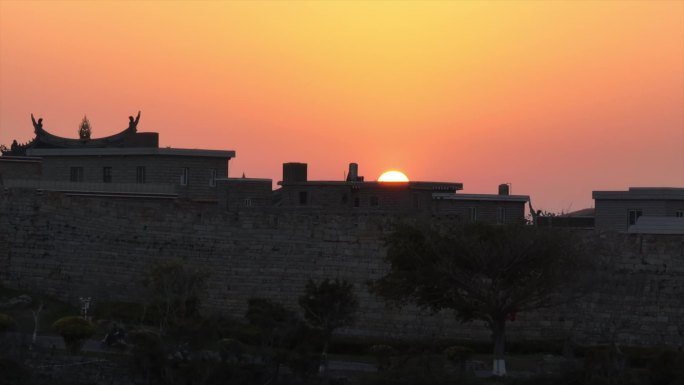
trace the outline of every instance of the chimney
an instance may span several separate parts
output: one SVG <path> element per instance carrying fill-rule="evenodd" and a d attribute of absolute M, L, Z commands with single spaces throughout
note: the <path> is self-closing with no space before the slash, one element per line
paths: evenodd
<path fill-rule="evenodd" d="M 504 184 L 500 184 L 498 187 L 498 195 L 506 196 L 510 195 L 510 188 L 509 184 L 505 183 Z"/>

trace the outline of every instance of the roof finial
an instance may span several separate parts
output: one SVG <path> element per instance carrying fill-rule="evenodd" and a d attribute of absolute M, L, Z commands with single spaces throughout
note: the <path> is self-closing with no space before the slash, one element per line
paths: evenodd
<path fill-rule="evenodd" d="M 79 131 L 78 131 L 80 139 L 83 140 L 89 140 L 91 135 L 91 129 L 89 121 L 86 115 L 84 115 L 84 117 L 79 127 Z"/>
<path fill-rule="evenodd" d="M 41 130 L 42 132 L 42 118 L 39 118 L 38 121 L 36 121 L 33 114 L 31 114 L 31 117 L 34 128 L 35 133 L 38 134 Z"/>

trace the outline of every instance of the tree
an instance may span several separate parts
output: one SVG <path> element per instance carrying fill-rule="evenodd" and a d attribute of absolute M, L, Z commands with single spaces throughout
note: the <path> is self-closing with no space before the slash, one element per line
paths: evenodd
<path fill-rule="evenodd" d="M 249 324 L 255 327 L 259 332 L 261 339 L 262 350 L 266 359 L 273 365 L 273 374 L 270 381 L 278 381 L 281 365 L 296 363 L 305 352 L 307 343 L 311 339 L 312 333 L 296 313 L 273 301 L 261 298 L 253 298 L 248 300 L 248 309 L 246 314 Z"/>
<path fill-rule="evenodd" d="M 198 314 L 201 300 L 206 290 L 206 274 L 201 271 L 187 269 L 181 262 L 174 261 L 157 264 L 145 275 L 144 283 L 148 290 L 149 301 L 156 309 L 159 315 L 160 329 L 162 333 L 169 327 L 173 328 L 177 327 L 194 316 Z"/>
<path fill-rule="evenodd" d="M 452 309 L 461 321 L 484 320 L 491 331 L 494 345 L 493 375 L 506 375 L 504 356 L 506 321 L 515 317 L 516 313 L 554 306 L 574 299 L 586 291 L 581 289 L 586 282 L 584 273 L 593 265 L 581 242 L 571 232 L 521 225 L 497 226 L 478 223 L 458 227 L 449 232 L 433 227 L 402 226 L 386 239 L 387 252 L 385 260 L 390 266 L 389 272 L 371 285 L 372 291 L 389 301 L 400 304 L 411 301 L 421 307 L 433 310 Z"/>
<path fill-rule="evenodd" d="M 321 331 L 324 343 L 321 355 L 321 365 L 319 371 L 321 374 L 325 374 L 327 370 L 327 352 L 332 334 L 338 328 L 352 325 L 355 320 L 355 314 L 358 309 L 358 301 L 353 291 L 353 287 L 349 282 L 336 280 L 332 281 L 327 279 L 318 284 L 311 280 L 305 285 L 306 293 L 299 298 L 299 304 L 303 308 L 306 321 L 313 327 Z"/>
<path fill-rule="evenodd" d="M 94 333 L 94 326 L 88 321 L 78 316 L 68 316 L 58 320 L 53 324 L 53 328 L 63 337 L 66 349 L 70 354 L 78 354 L 86 340 L 90 338 Z"/>

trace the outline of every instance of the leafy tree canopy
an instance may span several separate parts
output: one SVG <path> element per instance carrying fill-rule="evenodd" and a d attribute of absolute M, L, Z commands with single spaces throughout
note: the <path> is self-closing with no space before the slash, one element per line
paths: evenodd
<path fill-rule="evenodd" d="M 303 308 L 306 321 L 312 326 L 322 330 L 328 335 L 338 328 L 352 325 L 355 320 L 355 314 L 358 308 L 358 301 L 356 296 L 353 291 L 353 285 L 346 281 L 333 280 L 326 279 L 319 284 L 311 280 L 306 285 L 305 290 L 305 294 L 299 298 L 299 304 Z"/>
<path fill-rule="evenodd" d="M 570 232 L 522 225 L 510 226 L 496 226 L 478 223 L 457 228 L 447 233 L 438 229 L 409 226 L 401 227 L 387 238 L 387 251 L 386 260 L 390 266 L 390 271 L 371 286 L 374 292 L 395 303 L 412 302 L 422 307 L 438 311 L 442 309 L 454 309 L 462 320 L 480 319 L 491 323 L 512 313 L 553 306 L 570 299 L 582 291 L 575 285 L 582 282 L 583 274 L 592 263 L 583 249 L 582 242 Z"/>

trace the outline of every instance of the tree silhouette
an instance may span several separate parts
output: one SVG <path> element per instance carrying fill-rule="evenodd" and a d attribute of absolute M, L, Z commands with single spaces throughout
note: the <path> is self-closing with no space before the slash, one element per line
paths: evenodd
<path fill-rule="evenodd" d="M 493 375 L 506 375 L 504 356 L 506 321 L 515 318 L 517 313 L 554 306 L 574 299 L 586 292 L 586 271 L 592 267 L 592 263 L 580 240 L 568 231 L 520 225 L 498 226 L 479 223 L 459 227 L 448 232 L 432 227 L 407 226 L 399 228 L 386 239 L 387 249 L 386 261 L 390 266 L 390 272 L 371 284 L 372 291 L 390 302 L 401 304 L 411 302 L 431 310 L 453 309 L 461 321 L 484 320 L 493 334 Z"/>
<path fill-rule="evenodd" d="M 311 280 L 305 285 L 306 293 L 299 298 L 299 305 L 304 309 L 306 321 L 313 327 L 321 331 L 324 345 L 321 355 L 321 363 L 319 371 L 322 375 L 327 372 L 327 353 L 332 333 L 338 328 L 352 325 L 355 320 L 355 314 L 358 308 L 358 301 L 353 291 L 353 287 L 349 282 L 336 280 L 332 281 L 327 279 L 318 284 Z"/>

